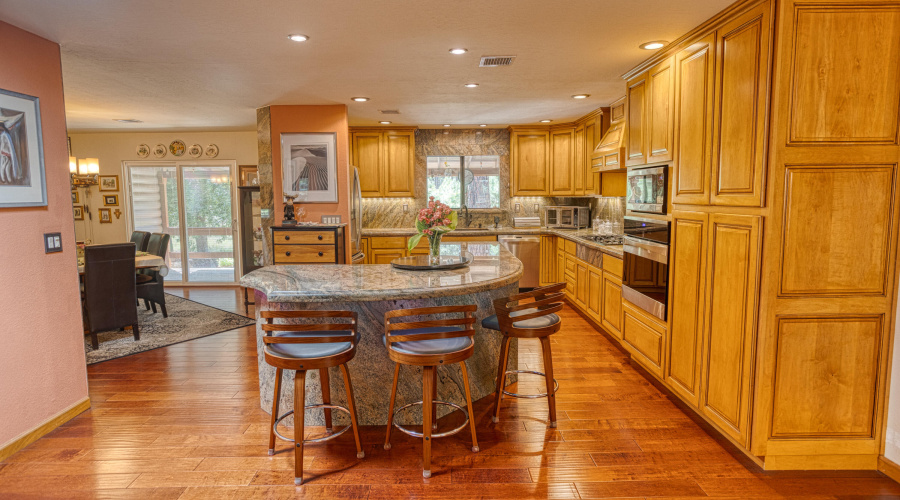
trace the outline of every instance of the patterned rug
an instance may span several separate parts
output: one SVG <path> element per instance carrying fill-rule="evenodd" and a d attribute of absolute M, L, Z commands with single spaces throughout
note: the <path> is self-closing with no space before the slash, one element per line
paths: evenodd
<path fill-rule="evenodd" d="M 163 318 L 161 311 L 155 314 L 144 309 L 143 302 L 138 309 L 139 328 L 141 340 L 135 341 L 130 331 L 110 331 L 99 334 L 99 349 L 95 350 L 90 346 L 90 336 L 85 336 L 85 349 L 88 365 L 117 358 L 223 332 L 256 323 L 252 318 L 224 311 L 173 295 L 166 294 L 168 318 Z"/>

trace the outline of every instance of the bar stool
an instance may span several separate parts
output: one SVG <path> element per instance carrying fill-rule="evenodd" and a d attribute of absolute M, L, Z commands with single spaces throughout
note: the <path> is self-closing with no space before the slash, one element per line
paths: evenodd
<path fill-rule="evenodd" d="M 359 458 L 365 457 L 361 446 L 351 382 L 346 364 L 355 356 L 359 336 L 357 328 L 357 313 L 350 311 L 261 311 L 260 316 L 266 320 L 261 329 L 267 334 L 263 337 L 265 345 L 265 361 L 276 368 L 275 383 L 268 454 L 273 456 L 276 435 L 281 439 L 295 443 L 295 485 L 301 485 L 303 470 L 303 443 L 319 443 L 336 438 L 352 427 Z M 326 429 L 330 434 L 332 427 L 331 410 L 339 410 L 350 415 L 351 425 L 331 435 L 315 439 L 303 440 L 304 420 L 304 409 L 324 409 Z M 331 404 L 328 368 L 339 366 L 343 376 L 349 408 Z M 278 417 L 282 374 L 283 370 L 295 370 L 293 410 Z M 323 399 L 323 404 L 305 405 L 305 381 L 307 370 L 319 370 Z M 294 439 L 287 438 L 278 432 L 278 424 L 289 415 L 294 415 Z M 314 324 L 273 324 L 275 318 L 323 320 Z M 349 318 L 349 322 L 324 322 L 329 318 Z"/>
<path fill-rule="evenodd" d="M 553 377 L 552 359 L 549 336 L 561 329 L 561 320 L 557 314 L 563 307 L 563 291 L 566 286 L 565 282 L 532 289 L 532 291 L 494 300 L 496 314 L 484 319 L 482 323 L 483 328 L 497 330 L 503 335 L 500 354 L 495 407 L 495 413 L 492 419 L 495 423 L 499 422 L 500 405 L 504 394 L 519 398 L 548 398 L 550 428 L 556 428 L 556 414 L 555 393 L 558 389 L 558 383 Z M 507 370 L 511 338 L 539 338 L 542 344 L 543 358 L 545 373 L 525 370 Z M 527 373 L 543 376 L 546 380 L 546 393 L 531 395 L 512 393 L 504 390 L 506 375 L 512 373 Z"/>
<path fill-rule="evenodd" d="M 389 451 L 392 426 L 409 435 L 423 439 L 423 477 L 431 478 L 431 439 L 457 434 L 469 424 L 472 436 L 472 452 L 479 452 L 475 426 L 471 419 L 474 415 L 465 360 L 474 353 L 474 329 L 476 305 L 430 307 L 389 311 L 385 313 L 385 335 L 384 340 L 390 359 L 396 363 L 393 380 L 386 436 L 384 448 Z M 423 432 L 419 433 L 394 423 L 395 412 L 394 408 L 401 364 L 423 366 L 423 400 L 408 404 L 395 411 L 399 412 L 411 406 L 421 405 L 423 410 Z M 457 404 L 436 400 L 437 366 L 459 363 L 462 375 L 468 412 Z M 439 403 L 463 411 L 466 417 L 464 422 L 456 428 L 445 432 L 433 434 L 436 424 L 436 408 Z M 462 314 L 459 319 L 434 319 L 398 321 L 403 318 Z"/>

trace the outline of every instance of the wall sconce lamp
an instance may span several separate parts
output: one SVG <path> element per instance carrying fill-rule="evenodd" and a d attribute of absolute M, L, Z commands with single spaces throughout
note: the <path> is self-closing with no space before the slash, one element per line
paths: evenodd
<path fill-rule="evenodd" d="M 74 187 L 86 187 L 98 184 L 99 162 L 98 158 L 87 158 L 79 159 L 69 156 L 69 164 L 71 183 Z"/>

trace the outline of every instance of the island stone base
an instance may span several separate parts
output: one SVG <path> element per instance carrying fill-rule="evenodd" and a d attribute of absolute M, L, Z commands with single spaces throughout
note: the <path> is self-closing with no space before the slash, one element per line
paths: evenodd
<path fill-rule="evenodd" d="M 358 326 L 361 338 L 355 358 L 348 363 L 355 400 L 359 425 L 386 425 L 394 366 L 383 343 L 384 325 L 384 313 L 390 310 L 449 305 L 477 304 L 474 354 L 467 361 L 471 393 L 473 402 L 495 392 L 501 334 L 492 330 L 482 330 L 480 321 L 494 313 L 492 300 L 518 294 L 518 281 L 499 288 L 466 295 L 410 300 L 358 301 L 338 302 L 268 302 L 266 295 L 256 291 L 257 337 L 261 409 L 271 412 L 274 389 L 275 368 L 265 363 L 259 310 L 350 310 L 358 313 Z M 458 364 L 438 367 L 437 399 L 454 403 L 466 407 L 461 372 Z M 395 408 L 422 399 L 422 367 L 401 365 Z M 329 369 L 329 374 L 332 404 L 348 406 L 340 368 Z M 319 374 L 317 370 L 307 372 L 306 389 L 306 405 L 322 403 Z M 284 371 L 280 409 L 282 414 L 293 408 L 293 372 Z M 397 423 L 405 425 L 421 424 L 421 411 L 410 409 L 399 416 Z M 305 425 L 324 425 L 323 410 L 308 410 L 305 415 Z M 513 338 L 510 348 L 510 361 L 507 370 L 518 370 L 518 344 Z M 342 412 L 333 412 L 334 424 L 338 427 L 349 424 L 349 418 Z M 453 409 L 438 404 L 438 416 L 444 416 Z M 294 425 L 290 417 L 282 421 L 287 425 Z M 514 374 L 506 379 L 512 384 L 516 379 Z"/>

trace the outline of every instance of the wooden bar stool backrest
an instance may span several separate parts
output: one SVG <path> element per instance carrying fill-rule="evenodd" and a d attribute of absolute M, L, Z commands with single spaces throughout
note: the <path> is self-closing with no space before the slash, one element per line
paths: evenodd
<path fill-rule="evenodd" d="M 261 311 L 260 315 L 266 322 L 262 325 L 262 329 L 265 333 L 263 340 L 266 345 L 277 344 L 314 344 L 350 342 L 352 352 L 359 340 L 357 324 L 357 313 L 353 311 Z M 327 336 L 311 333 L 302 335 L 284 336 L 273 336 L 277 332 L 324 332 L 336 332 Z M 285 323 L 275 323 L 274 319 L 287 319 L 320 320 L 301 324 Z M 315 359 L 304 359 L 307 369 L 314 368 Z M 288 361 L 298 361 L 291 358 L 282 358 L 271 354 L 270 356 Z M 286 366 L 282 368 L 294 369 Z M 331 319 L 336 321 L 326 321 Z"/>
<path fill-rule="evenodd" d="M 513 324 L 542 317 L 557 313 L 562 310 L 564 291 L 567 283 L 559 283 L 533 289 L 532 291 L 518 294 L 493 300 L 495 310 L 500 328 L 503 333 L 519 337 L 543 337 L 559 331 L 561 322 L 538 328 L 516 328 Z M 535 309 L 535 311 L 512 316 L 513 312 Z"/>
<path fill-rule="evenodd" d="M 396 352 L 391 349 L 393 343 L 471 337 L 476 333 L 474 328 L 476 305 L 442 306 L 394 310 L 385 313 L 385 333 L 386 343 L 390 354 L 393 358 Z M 441 360 L 443 354 L 426 356 L 416 355 L 417 358 L 421 358 L 422 364 L 450 361 L 446 359 Z M 417 333 L 407 334 L 410 330 L 453 327 L 454 330 L 426 333 Z M 421 317 L 433 316 L 446 315 L 451 317 L 438 319 L 421 319 Z M 413 317 L 420 317 L 413 320 L 404 320 Z M 458 314 L 460 317 L 452 317 Z M 397 356 L 403 358 L 407 356 Z"/>

